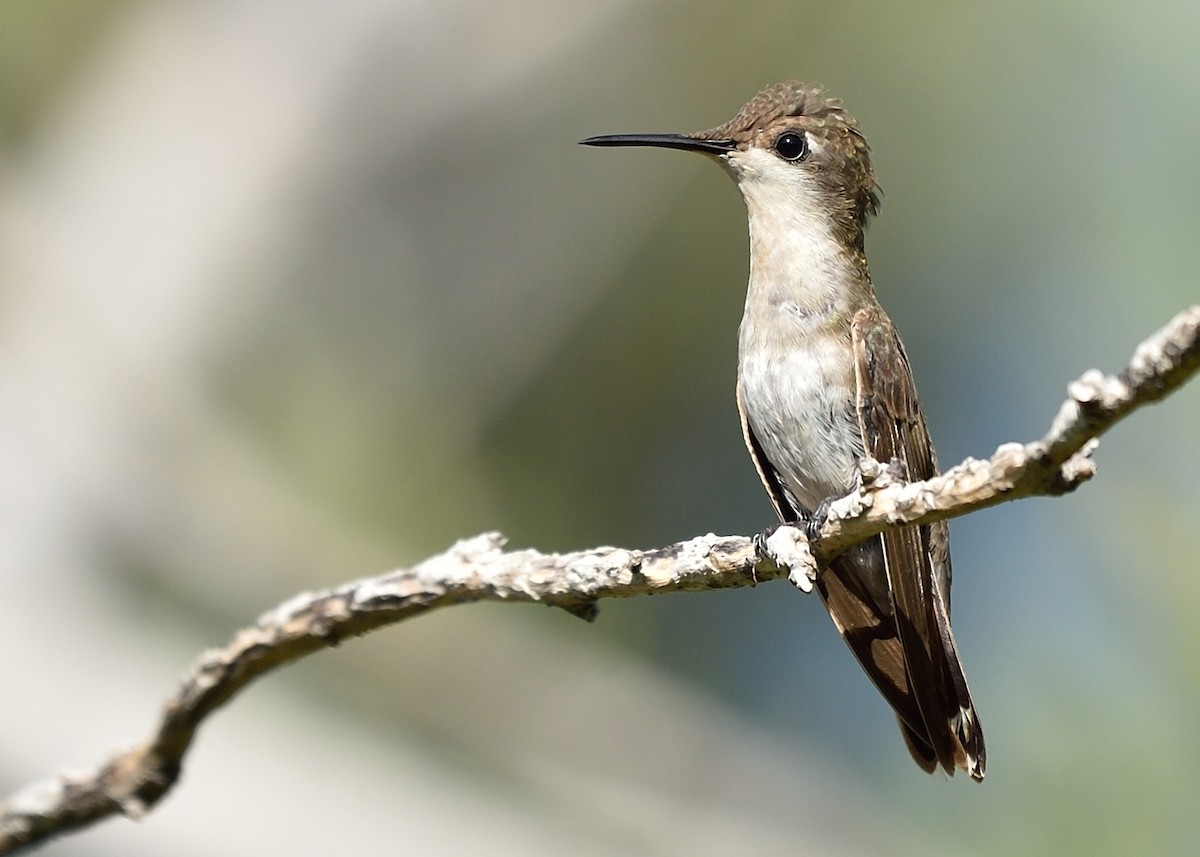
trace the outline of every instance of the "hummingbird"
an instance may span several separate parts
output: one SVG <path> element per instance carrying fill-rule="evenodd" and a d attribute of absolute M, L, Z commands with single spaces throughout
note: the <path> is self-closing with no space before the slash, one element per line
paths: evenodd
<path fill-rule="evenodd" d="M 750 253 L 748 291 L 738 337 L 737 403 L 746 446 L 781 522 L 803 526 L 827 503 L 857 488 L 860 460 L 872 456 L 905 480 L 925 480 L 937 474 L 938 466 L 904 346 L 874 292 L 864 248 L 866 224 L 879 209 L 879 192 L 867 143 L 854 118 L 820 86 L 791 81 L 762 89 L 728 122 L 702 132 L 606 135 L 582 140 L 588 146 L 650 146 L 697 152 L 716 160 L 735 179 L 748 212 Z M 947 522 L 891 529 L 821 563 L 815 585 L 839 633 L 897 717 L 908 751 L 924 771 L 963 769 L 977 781 L 985 772 L 984 739 L 950 626 L 951 568 Z"/>

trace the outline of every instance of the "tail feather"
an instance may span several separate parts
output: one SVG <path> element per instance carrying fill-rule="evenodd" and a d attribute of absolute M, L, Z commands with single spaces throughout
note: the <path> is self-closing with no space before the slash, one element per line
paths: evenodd
<path fill-rule="evenodd" d="M 949 775 L 962 768 L 976 781 L 984 777 L 985 757 L 983 737 L 950 628 L 948 612 L 939 583 L 935 578 L 924 602 L 930 611 L 921 620 L 927 635 L 921 637 L 909 621 L 897 621 L 897 609 L 890 598 L 880 598 L 863 579 L 863 569 L 844 555 L 833 560 L 817 580 L 817 587 L 837 628 L 870 679 L 896 713 L 905 743 L 916 764 L 929 773 L 941 766 Z M 877 552 L 883 562 L 886 550 Z"/>

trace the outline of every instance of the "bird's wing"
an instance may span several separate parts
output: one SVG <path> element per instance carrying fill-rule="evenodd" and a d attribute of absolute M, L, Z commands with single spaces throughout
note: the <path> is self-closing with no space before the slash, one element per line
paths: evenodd
<path fill-rule="evenodd" d="M 984 770 L 983 738 L 955 646 L 949 622 L 949 564 L 948 525 L 940 522 L 931 525 L 891 529 L 881 535 L 894 618 L 911 694 L 923 720 L 924 730 L 900 713 L 911 749 L 920 764 L 935 760 L 949 772 L 960 766 L 980 780 Z M 897 469 L 904 480 L 925 480 L 937 474 L 937 464 L 902 343 L 886 314 L 878 306 L 859 309 L 851 324 L 857 390 L 856 407 L 866 454 Z"/>

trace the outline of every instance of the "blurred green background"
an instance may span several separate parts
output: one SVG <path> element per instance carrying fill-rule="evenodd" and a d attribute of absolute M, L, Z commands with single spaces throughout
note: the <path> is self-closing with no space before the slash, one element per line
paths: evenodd
<path fill-rule="evenodd" d="M 161 699 L 195 655 L 292 593 L 406 565 L 480 530 L 502 529 L 516 545 L 563 551 L 605 543 L 646 549 L 705 532 L 755 533 L 772 515 L 740 441 L 732 390 L 747 257 L 743 208 L 732 183 L 704 159 L 672 152 L 587 150 L 575 142 L 598 132 L 697 130 L 724 121 L 761 86 L 791 77 L 824 82 L 862 122 L 886 198 L 867 242 L 878 292 L 906 340 L 943 465 L 1043 433 L 1072 379 L 1088 368 L 1120 369 L 1135 344 L 1200 295 L 1200 4 L 1185 2 L 922 3 L 333 0 L 190 3 L 122 0 L 7 0 L 0 13 L 0 794 L 141 739 Z M 445 611 L 325 653 L 256 685 L 204 728 L 177 793 L 137 826 L 119 820 L 49 846 L 43 854 L 915 854 L 1192 855 L 1200 848 L 1199 389 L 1194 385 L 1103 439 L 1098 478 L 1071 497 L 1007 505 L 954 523 L 956 630 L 989 741 L 987 782 L 924 776 L 910 762 L 893 722 L 815 600 L 779 582 L 744 591 L 606 603 L 594 626 L 533 606 L 481 605 Z"/>

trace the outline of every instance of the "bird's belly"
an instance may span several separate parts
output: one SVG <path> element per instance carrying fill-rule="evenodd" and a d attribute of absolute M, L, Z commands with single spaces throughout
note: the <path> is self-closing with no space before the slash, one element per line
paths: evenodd
<path fill-rule="evenodd" d="M 854 487 L 858 460 L 863 456 L 863 445 L 855 411 L 852 367 L 843 342 L 793 350 L 764 359 L 758 348 L 740 357 L 739 380 L 748 423 L 771 466 L 777 471 L 788 491 L 803 508 L 810 511 L 826 498 L 843 495 Z"/>

